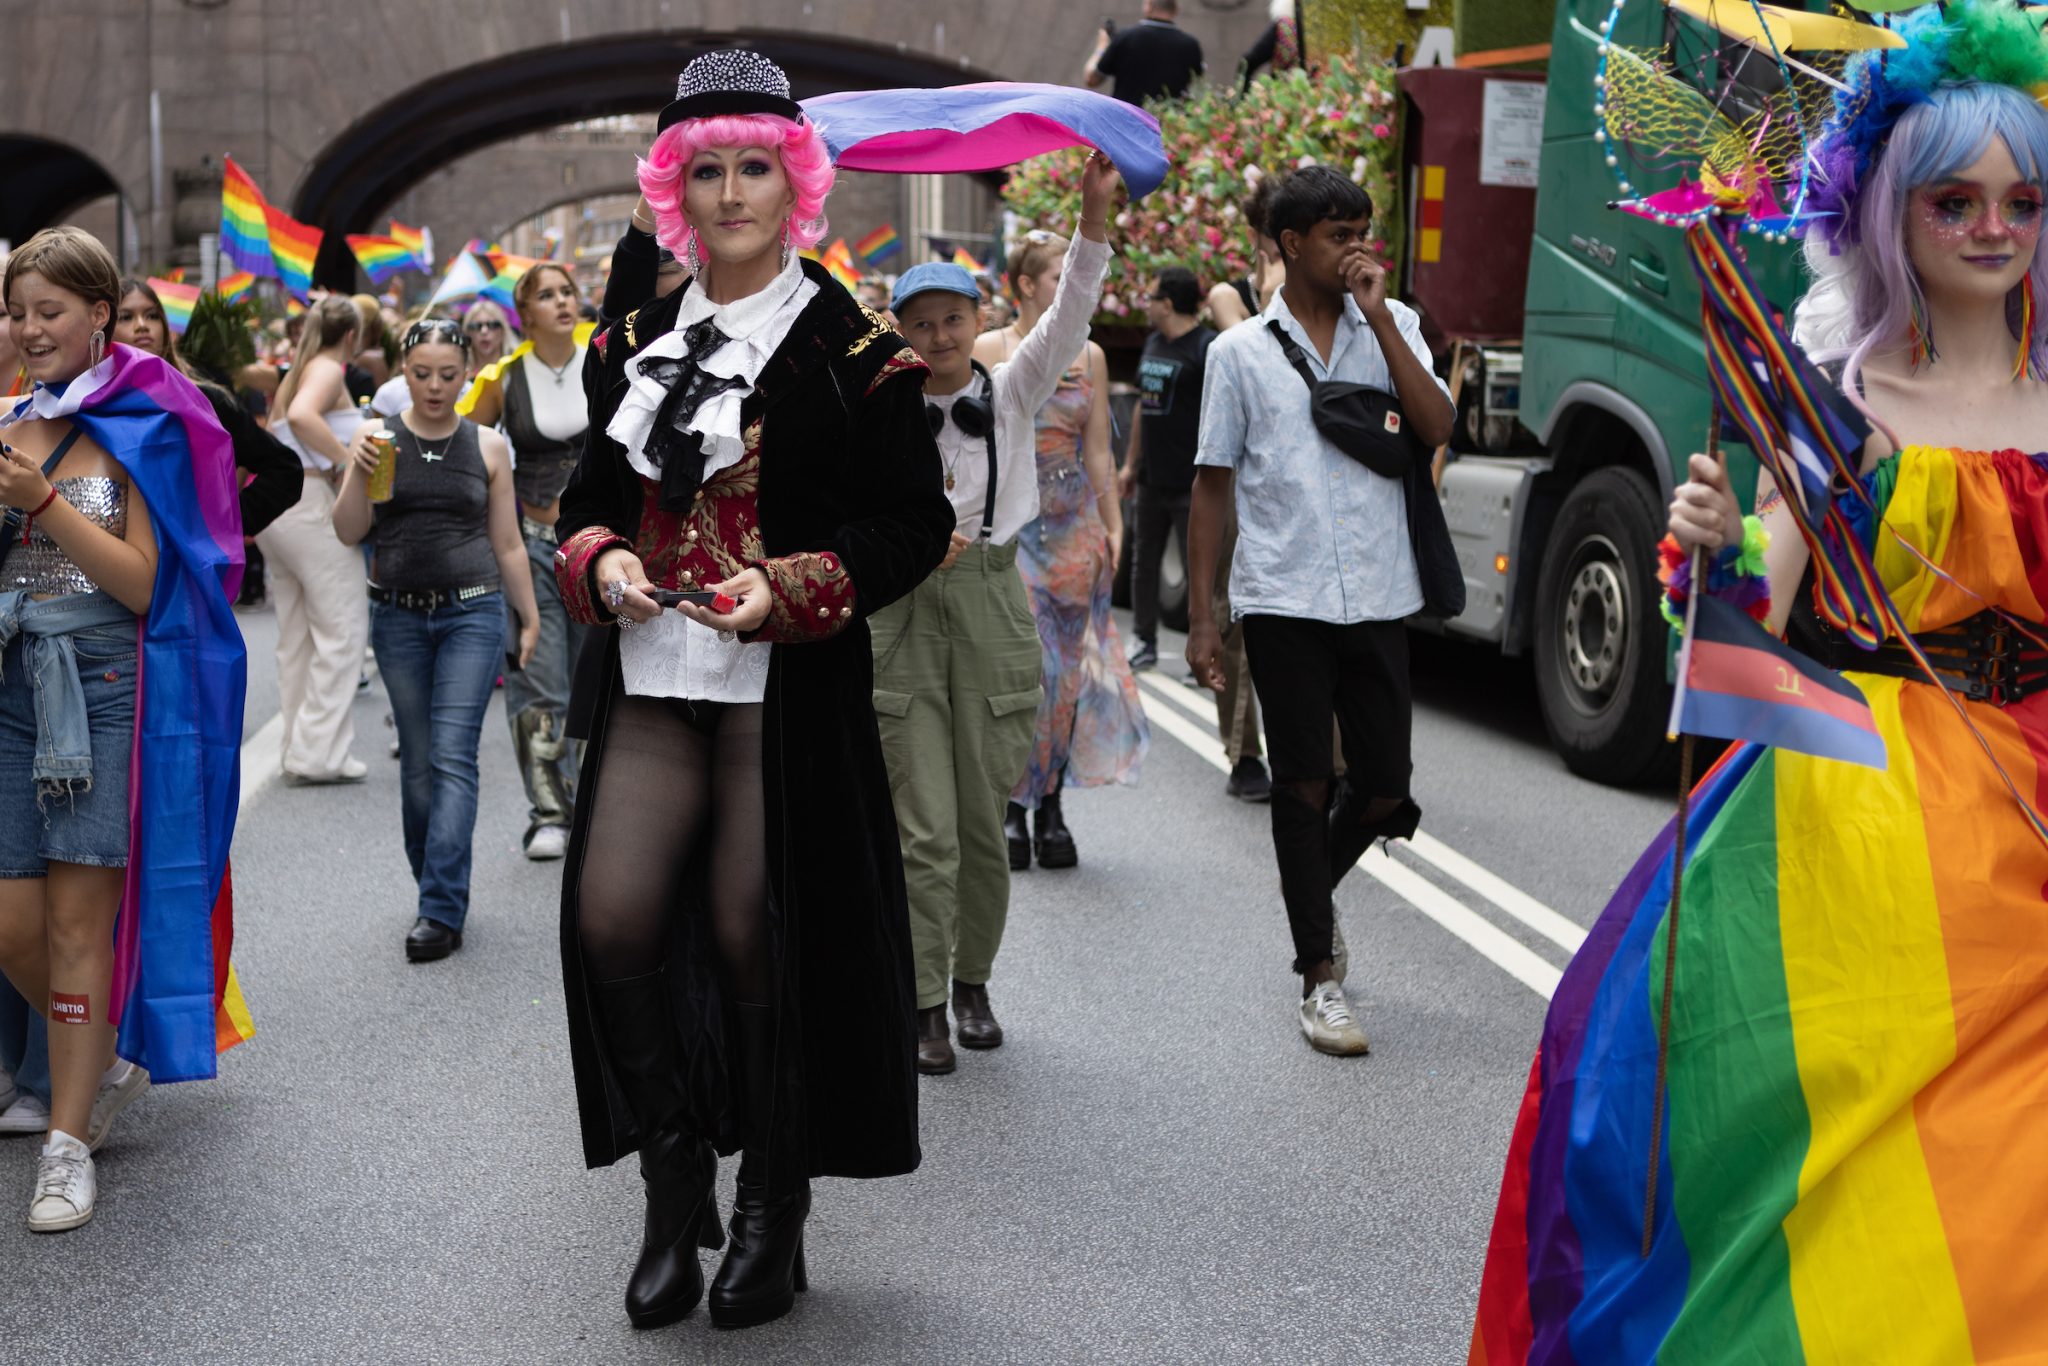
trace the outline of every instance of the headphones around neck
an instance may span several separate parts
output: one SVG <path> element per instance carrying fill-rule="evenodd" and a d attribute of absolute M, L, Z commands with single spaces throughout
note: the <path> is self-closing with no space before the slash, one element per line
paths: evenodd
<path fill-rule="evenodd" d="M 967 438 L 976 439 L 988 437 L 994 430 L 993 404 L 986 398 L 974 395 L 962 395 L 951 404 L 952 422 Z M 942 433 L 947 417 L 947 408 L 928 401 L 926 411 L 932 435 L 936 438 Z M 992 395 L 992 378 L 980 361 L 971 361 L 972 371 L 987 383 L 987 392 Z"/>

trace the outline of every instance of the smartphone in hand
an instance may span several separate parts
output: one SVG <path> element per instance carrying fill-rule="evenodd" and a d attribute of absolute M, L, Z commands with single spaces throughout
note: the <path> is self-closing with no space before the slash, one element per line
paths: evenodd
<path fill-rule="evenodd" d="M 737 600 L 718 592 L 707 590 L 685 590 L 653 589 L 646 595 L 663 608 L 671 608 L 683 603 L 687 603 L 706 608 L 720 615 L 730 614 L 738 605 Z"/>

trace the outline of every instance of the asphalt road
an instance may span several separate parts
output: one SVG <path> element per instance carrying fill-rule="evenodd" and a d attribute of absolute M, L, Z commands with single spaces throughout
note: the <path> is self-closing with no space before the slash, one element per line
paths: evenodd
<path fill-rule="evenodd" d="M 35 1158 L 29 1139 L 1 1145 L 0 1361 L 231 1361 L 1462 1362 L 1500 1166 L 1551 980 L 1573 941 L 1668 812 L 1663 795 L 1609 791 L 1571 778 L 1544 745 L 1527 668 L 1442 641 L 1417 642 L 1417 790 L 1432 858 L 1379 855 L 1338 894 L 1370 1057 L 1325 1059 L 1302 1042 L 1264 810 L 1228 800 L 1170 637 L 1167 664 L 1144 683 L 1155 731 L 1140 787 L 1071 795 L 1081 868 L 1021 875 L 992 995 L 1010 1042 L 923 1084 L 924 1167 L 901 1180 L 818 1182 L 807 1247 L 812 1289 L 782 1322 L 719 1335 L 700 1312 L 658 1333 L 634 1333 L 619 1302 L 640 1229 L 634 1164 L 586 1173 L 575 1141 L 556 939 L 558 868 L 520 857 L 523 805 L 499 708 L 486 723 L 473 912 L 463 952 L 442 965 L 408 966 L 400 946 L 413 914 L 381 694 L 373 685 L 356 707 L 367 784 L 338 789 L 257 788 L 246 798 L 236 845 L 238 968 L 260 1032 L 223 1059 L 219 1081 L 155 1089 L 126 1114 L 99 1159 L 100 1210 L 83 1231 L 36 1238 L 21 1223 Z M 273 701 L 269 615 L 250 612 L 252 782 Z"/>

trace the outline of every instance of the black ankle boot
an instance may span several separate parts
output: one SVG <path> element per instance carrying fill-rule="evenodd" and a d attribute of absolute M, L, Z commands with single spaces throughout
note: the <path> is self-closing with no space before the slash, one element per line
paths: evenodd
<path fill-rule="evenodd" d="M 802 1234 L 811 1203 L 802 1122 L 789 1086 L 782 1084 L 783 1070 L 795 1063 L 794 1040 L 778 1040 L 779 1011 L 772 1006 L 734 1005 L 730 1011 L 729 1071 L 742 1090 L 744 1147 L 730 1227 L 732 1242 L 708 1296 L 713 1325 L 722 1328 L 747 1328 L 788 1314 L 797 1292 L 807 1290 Z"/>
<path fill-rule="evenodd" d="M 1036 814 L 1034 851 L 1040 867 L 1048 869 L 1065 869 L 1077 866 L 1078 854 L 1075 842 L 1063 819 L 1059 790 L 1055 789 L 1042 798 Z"/>
<path fill-rule="evenodd" d="M 1333 889 L 1373 844 L 1384 839 L 1411 839 L 1419 826 L 1420 808 L 1411 797 L 1404 797 L 1398 807 L 1377 822 L 1359 822 L 1359 813 L 1370 800 L 1357 798 L 1347 781 L 1340 788 L 1329 815 L 1329 843 L 1331 878 Z"/>
<path fill-rule="evenodd" d="M 1008 802 L 1006 808 L 1004 829 L 1008 845 L 1009 866 L 1012 871 L 1025 871 L 1031 866 L 1031 841 L 1026 822 L 1026 810 L 1016 802 Z"/>
<path fill-rule="evenodd" d="M 641 1132 L 640 1162 L 647 1195 L 642 1248 L 624 1295 L 628 1316 L 636 1328 L 655 1328 L 685 1317 L 704 1296 L 705 1283 L 697 1252 L 699 1246 L 715 1249 L 724 1244 L 714 1207 L 715 1155 L 708 1144 L 685 1132 L 686 1101 L 663 971 L 594 986 L 605 1035 L 604 1042 L 611 1069 Z"/>

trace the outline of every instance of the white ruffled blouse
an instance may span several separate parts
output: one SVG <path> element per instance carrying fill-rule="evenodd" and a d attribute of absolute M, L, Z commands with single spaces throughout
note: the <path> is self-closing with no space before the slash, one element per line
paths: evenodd
<path fill-rule="evenodd" d="M 708 319 L 730 340 L 702 364 L 714 377 L 743 379 L 746 386 L 725 390 L 702 404 L 687 425 L 702 438 L 706 478 L 737 463 L 745 452 L 740 410 L 759 375 L 819 287 L 803 275 L 799 259 L 793 254 L 780 273 L 762 290 L 726 305 L 713 304 L 695 287 L 686 294 L 672 330 L 650 344 L 626 366 L 629 388 L 607 428 L 638 473 L 659 483 L 661 472 L 646 458 L 645 447 L 657 410 L 669 391 L 643 372 L 650 358 L 679 359 L 687 355 L 686 330 Z M 720 640 L 718 633 L 672 610 L 621 635 L 620 650 L 624 688 L 630 695 L 755 704 L 764 698 L 772 645 Z"/>

